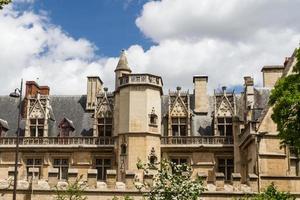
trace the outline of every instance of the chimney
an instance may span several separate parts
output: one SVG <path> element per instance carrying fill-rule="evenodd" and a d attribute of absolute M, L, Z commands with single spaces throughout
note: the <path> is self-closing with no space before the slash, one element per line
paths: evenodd
<path fill-rule="evenodd" d="M 99 76 L 91 76 L 87 77 L 87 97 L 86 106 L 86 110 L 93 110 L 95 107 L 96 100 L 96 96 L 99 94 L 102 89 L 103 82 L 102 81 Z"/>
<path fill-rule="evenodd" d="M 254 82 L 253 78 L 249 76 L 245 76 L 244 79 L 244 85 L 245 89 L 244 87 L 245 100 L 247 108 L 252 109 L 254 105 Z"/>
<path fill-rule="evenodd" d="M 281 78 L 284 68 L 284 66 L 280 65 L 274 65 L 270 66 L 264 66 L 261 71 L 263 74 L 263 87 L 272 88 L 273 88 L 278 79 Z"/>
<path fill-rule="evenodd" d="M 30 97 L 28 96 L 35 97 L 36 97 L 37 94 L 44 95 L 49 95 L 50 93 L 50 88 L 47 86 L 40 86 L 34 81 L 28 81 L 27 80 L 26 85 L 25 97 Z"/>
<path fill-rule="evenodd" d="M 194 76 L 193 78 L 194 88 L 194 92 L 195 106 L 194 111 L 195 113 L 199 113 L 206 114 L 208 111 L 208 100 L 207 87 L 208 77 L 206 76 Z"/>

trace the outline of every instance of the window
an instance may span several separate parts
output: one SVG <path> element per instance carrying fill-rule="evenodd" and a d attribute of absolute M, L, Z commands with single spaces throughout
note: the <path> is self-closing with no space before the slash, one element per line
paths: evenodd
<path fill-rule="evenodd" d="M 218 129 L 220 136 L 231 136 L 233 135 L 232 124 L 232 118 L 230 117 L 218 117 L 217 120 L 218 125 Z"/>
<path fill-rule="evenodd" d="M 27 159 L 26 162 L 26 166 L 27 176 L 38 176 L 39 180 L 41 175 L 40 172 L 41 174 L 42 163 L 42 159 L 40 158 L 29 158 L 31 159 Z M 29 171 L 30 168 L 37 168 L 38 170 L 38 174 L 34 173 L 33 175 L 32 172 Z"/>
<path fill-rule="evenodd" d="M 233 159 L 218 159 L 218 172 L 223 172 L 225 176 L 225 180 L 229 181 L 230 179 L 231 181 L 231 174 L 233 173 L 234 169 L 234 164 Z"/>
<path fill-rule="evenodd" d="M 121 144 L 121 155 L 126 155 L 127 153 L 127 145 L 125 144 Z"/>
<path fill-rule="evenodd" d="M 185 118 L 172 118 L 172 136 L 187 136 L 187 119 Z"/>
<path fill-rule="evenodd" d="M 156 125 L 157 123 L 157 115 L 153 114 L 151 114 L 150 117 L 150 124 L 152 125 Z"/>
<path fill-rule="evenodd" d="M 111 169 L 111 159 L 107 158 L 97 158 L 95 161 L 95 167 L 97 170 L 97 180 L 106 180 L 106 173 L 108 169 Z"/>
<path fill-rule="evenodd" d="M 112 135 L 112 118 L 110 117 L 100 117 L 102 118 L 98 118 L 98 136 L 101 137 L 108 136 L 106 137 L 111 137 Z"/>
<path fill-rule="evenodd" d="M 173 158 L 172 157 L 171 162 L 177 165 L 186 164 L 188 163 L 188 159 L 186 158 Z"/>
<path fill-rule="evenodd" d="M 66 122 L 64 122 L 59 126 L 60 130 L 59 136 L 62 137 L 69 137 L 70 133 L 72 130 L 69 124 L 65 121 Z"/>
<path fill-rule="evenodd" d="M 34 119 L 30 119 L 30 136 L 33 137 L 43 137 L 44 127 L 44 119 L 41 119 L 38 118 Z"/>
<path fill-rule="evenodd" d="M 66 180 L 68 176 L 69 160 L 65 158 L 61 158 L 59 159 L 54 159 L 53 162 L 53 166 L 54 168 L 58 168 L 58 176 L 61 181 L 62 179 Z"/>

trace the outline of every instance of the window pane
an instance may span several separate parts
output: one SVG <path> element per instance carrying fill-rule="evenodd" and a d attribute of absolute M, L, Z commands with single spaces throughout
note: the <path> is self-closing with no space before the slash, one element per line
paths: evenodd
<path fill-rule="evenodd" d="M 27 160 L 26 164 L 29 165 L 33 165 L 33 159 L 27 159 Z"/>
<path fill-rule="evenodd" d="M 110 167 L 111 163 L 111 160 L 109 159 L 104 159 L 104 165 L 109 165 Z"/>
<path fill-rule="evenodd" d="M 186 118 L 180 118 L 180 122 L 181 124 L 185 124 L 186 122 Z"/>
<path fill-rule="evenodd" d="M 112 126 L 110 125 L 106 125 L 106 131 L 105 136 L 109 136 L 109 138 L 112 134 Z"/>
<path fill-rule="evenodd" d="M 187 134 L 186 125 L 180 125 L 180 135 L 183 136 L 187 136 Z"/>
<path fill-rule="evenodd" d="M 36 123 L 36 119 L 30 119 L 30 123 L 31 125 L 35 125 Z"/>
<path fill-rule="evenodd" d="M 58 159 L 54 159 L 53 165 L 60 165 L 60 161 L 62 160 Z"/>
<path fill-rule="evenodd" d="M 233 166 L 233 159 L 227 159 L 227 165 L 229 166 Z"/>
<path fill-rule="evenodd" d="M 171 162 L 177 165 L 179 164 L 178 159 L 171 159 Z"/>
<path fill-rule="evenodd" d="M 178 125 L 172 125 L 172 135 L 174 136 L 178 136 Z"/>
<path fill-rule="evenodd" d="M 38 137 L 43 137 L 43 129 L 44 128 L 40 127 L 38 129 Z"/>
<path fill-rule="evenodd" d="M 172 118 L 172 124 L 178 124 L 178 118 Z"/>
<path fill-rule="evenodd" d="M 225 132 L 224 131 L 224 126 L 222 125 L 218 125 L 218 129 L 220 136 L 224 136 Z"/>
<path fill-rule="evenodd" d="M 37 165 L 41 165 L 42 163 L 42 159 L 35 159 L 35 163 L 33 164 Z"/>
<path fill-rule="evenodd" d="M 218 118 L 218 123 L 224 123 L 224 118 Z"/>
<path fill-rule="evenodd" d="M 187 164 L 187 159 L 185 158 L 181 158 L 180 160 L 180 164 Z"/>
<path fill-rule="evenodd" d="M 112 118 L 106 118 L 106 124 L 112 124 Z"/>
<path fill-rule="evenodd" d="M 104 126 L 103 125 L 99 125 L 98 128 L 98 135 L 102 137 L 103 135 L 104 137 Z"/>
<path fill-rule="evenodd" d="M 102 159 L 96 159 L 96 165 L 102 165 Z"/>
<path fill-rule="evenodd" d="M 104 118 L 99 118 L 98 121 L 99 124 L 104 124 Z"/>
<path fill-rule="evenodd" d="M 34 127 L 30 127 L 30 135 L 31 137 L 35 137 L 36 135 L 35 136 L 36 132 L 36 128 Z"/>
<path fill-rule="evenodd" d="M 38 119 L 38 124 L 40 125 L 44 125 L 44 119 Z"/>
<path fill-rule="evenodd" d="M 68 175 L 68 167 L 62 167 L 61 170 L 61 178 L 63 179 L 67 179 Z"/>
<path fill-rule="evenodd" d="M 219 165 L 225 165 L 225 159 L 219 159 Z"/>
<path fill-rule="evenodd" d="M 226 118 L 226 123 L 232 123 L 232 118 Z"/>
<path fill-rule="evenodd" d="M 232 125 L 226 125 L 226 135 L 228 136 L 232 136 L 233 134 Z"/>

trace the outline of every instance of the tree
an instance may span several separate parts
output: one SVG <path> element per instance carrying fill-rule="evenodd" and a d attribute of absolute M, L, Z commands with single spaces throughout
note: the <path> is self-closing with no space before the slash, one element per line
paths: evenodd
<path fill-rule="evenodd" d="M 295 200 L 296 198 L 290 194 L 285 192 L 281 192 L 277 190 L 276 185 L 275 187 L 274 183 L 271 183 L 266 189 L 265 191 L 256 195 L 252 197 L 248 196 L 249 197 L 242 198 L 242 200 Z"/>
<path fill-rule="evenodd" d="M 11 0 L 0 0 L 0 9 L 2 9 L 4 5 L 11 3 Z"/>
<path fill-rule="evenodd" d="M 83 194 L 86 188 L 86 185 L 80 180 L 82 180 L 82 176 L 80 176 L 80 177 L 76 179 L 74 183 L 72 183 L 68 182 L 68 185 L 66 189 L 63 189 L 56 187 L 56 192 L 55 190 L 56 195 L 56 199 L 59 200 L 85 200 L 88 198 L 84 196 L 83 195 Z"/>
<path fill-rule="evenodd" d="M 138 169 L 142 169 L 145 175 L 149 174 L 152 171 L 157 171 L 154 175 L 153 180 L 154 184 L 152 186 L 146 183 L 136 184 L 137 188 L 140 190 L 145 189 L 150 191 L 144 195 L 150 200 L 197 200 L 200 195 L 205 189 L 204 189 L 202 180 L 198 176 L 194 181 L 191 176 L 192 172 L 191 167 L 185 164 L 179 165 L 163 159 L 160 163 L 156 163 L 152 164 L 151 163 L 143 164 L 140 160 L 137 164 Z"/>
<path fill-rule="evenodd" d="M 295 148 L 295 153 L 299 156 L 300 144 L 300 48 L 298 48 L 296 54 L 297 62 L 293 70 L 294 73 L 288 76 L 281 78 L 276 84 L 274 88 L 271 92 L 269 103 L 273 108 L 273 112 L 272 117 L 273 121 L 277 124 L 278 135 L 284 145 L 289 145 Z"/>

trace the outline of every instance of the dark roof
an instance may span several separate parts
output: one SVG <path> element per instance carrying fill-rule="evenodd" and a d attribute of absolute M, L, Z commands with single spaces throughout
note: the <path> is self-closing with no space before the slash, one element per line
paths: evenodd
<path fill-rule="evenodd" d="M 266 65 L 268 66 L 262 66 L 264 67 L 260 70 L 262 71 L 267 70 L 270 69 L 268 70 L 275 69 L 282 69 L 283 71 L 284 67 L 283 65 Z"/>
<path fill-rule="evenodd" d="M 52 108 L 51 116 L 54 120 L 48 120 L 49 128 L 49 136 L 58 136 L 58 124 L 65 118 L 71 123 L 75 130 L 72 134 L 74 136 L 93 136 L 93 113 L 85 111 L 86 99 L 86 95 L 70 96 L 62 96 L 52 95 L 50 98 L 50 104 Z M 192 115 L 191 125 L 192 135 L 212 135 L 212 115 L 214 108 L 214 97 L 209 95 L 209 105 L 207 114 L 198 114 L 193 112 L 195 103 L 194 102 L 194 94 L 189 94 L 190 98 L 190 107 Z M 18 104 L 18 100 L 7 96 L 0 96 L 0 119 L 5 120 L 10 128 L 7 132 L 6 136 L 14 136 L 17 129 Z M 258 119 L 262 114 L 262 110 L 267 106 L 270 90 L 263 88 L 256 88 L 255 91 L 254 119 Z M 236 100 L 237 114 L 242 121 L 244 115 L 243 94 L 239 95 L 235 95 Z M 162 117 L 167 116 L 168 112 L 169 100 L 168 95 L 163 95 L 161 98 L 161 107 Z M 21 128 L 24 129 L 25 120 L 21 120 Z"/>

